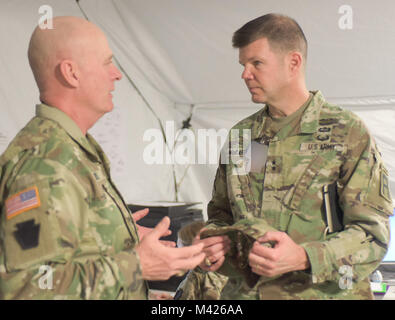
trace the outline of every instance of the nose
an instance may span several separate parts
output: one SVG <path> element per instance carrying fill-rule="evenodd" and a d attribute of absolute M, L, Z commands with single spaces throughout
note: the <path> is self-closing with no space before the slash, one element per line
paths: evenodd
<path fill-rule="evenodd" d="M 245 67 L 244 68 L 244 69 L 242 73 L 241 78 L 245 80 L 249 80 L 253 79 L 253 75 L 247 66 Z"/>
<path fill-rule="evenodd" d="M 114 65 L 113 64 L 112 77 L 115 80 L 121 80 L 122 78 L 122 74 L 118 68 Z"/>

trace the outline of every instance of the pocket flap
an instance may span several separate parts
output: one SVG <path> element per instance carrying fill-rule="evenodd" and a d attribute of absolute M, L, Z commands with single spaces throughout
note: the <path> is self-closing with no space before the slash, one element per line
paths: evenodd
<path fill-rule="evenodd" d="M 317 153 L 311 160 L 307 167 L 291 189 L 288 190 L 283 199 L 283 204 L 287 207 L 292 210 L 297 210 L 299 207 L 302 199 L 310 185 L 311 185 L 312 181 L 322 167 L 325 161 L 325 159 L 319 155 Z"/>

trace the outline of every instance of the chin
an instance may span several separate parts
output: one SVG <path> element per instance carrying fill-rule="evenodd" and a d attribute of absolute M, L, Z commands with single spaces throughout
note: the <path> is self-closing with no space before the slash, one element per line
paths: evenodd
<path fill-rule="evenodd" d="M 110 112 L 114 109 L 114 105 L 112 102 L 108 104 L 105 108 L 106 112 Z"/>
<path fill-rule="evenodd" d="M 251 99 L 254 103 L 266 103 L 266 99 L 262 97 L 256 97 L 252 96 Z"/>

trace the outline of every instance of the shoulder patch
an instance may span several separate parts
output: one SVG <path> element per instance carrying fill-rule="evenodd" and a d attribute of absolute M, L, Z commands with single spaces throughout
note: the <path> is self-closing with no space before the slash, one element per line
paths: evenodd
<path fill-rule="evenodd" d="M 12 196 L 5 201 L 6 215 L 7 219 L 11 219 L 19 214 L 27 211 L 41 206 L 40 198 L 37 186 L 32 187 L 24 190 Z"/>

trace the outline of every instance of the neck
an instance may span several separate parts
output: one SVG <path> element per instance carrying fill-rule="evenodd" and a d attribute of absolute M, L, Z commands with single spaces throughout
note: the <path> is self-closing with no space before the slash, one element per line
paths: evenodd
<path fill-rule="evenodd" d="M 303 87 L 295 88 L 292 89 L 282 95 L 280 100 L 274 102 L 269 105 L 269 110 L 270 114 L 274 117 L 282 117 L 287 116 L 293 113 L 299 109 L 308 99 L 310 94 L 304 85 Z"/>
<path fill-rule="evenodd" d="M 87 114 L 87 109 L 83 106 L 69 99 L 65 96 L 61 97 L 62 98 L 57 97 L 41 95 L 40 100 L 44 103 L 50 106 L 55 107 L 63 112 L 69 116 L 77 125 L 80 129 L 84 136 L 87 132 L 91 128 L 100 117 L 97 115 Z"/>

